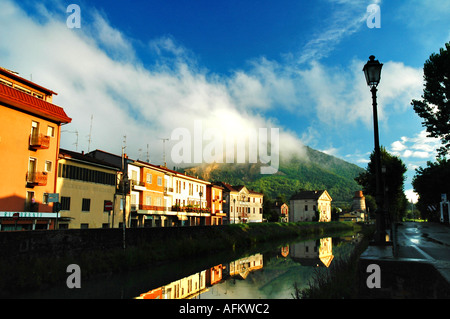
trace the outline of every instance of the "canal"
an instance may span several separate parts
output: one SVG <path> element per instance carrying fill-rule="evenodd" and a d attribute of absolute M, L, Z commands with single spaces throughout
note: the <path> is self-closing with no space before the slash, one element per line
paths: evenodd
<path fill-rule="evenodd" d="M 116 274 L 112 273 L 94 278 L 84 279 L 81 269 L 81 288 L 68 289 L 65 282 L 44 291 L 25 293 L 13 298 L 101 298 L 130 299 L 134 298 L 151 299 L 287 299 L 293 299 L 294 283 L 300 288 L 306 288 L 317 271 L 325 271 L 338 260 L 348 258 L 362 237 L 359 233 L 347 234 L 341 236 L 317 238 L 287 243 L 276 243 L 261 245 L 245 251 L 207 256 L 193 260 L 186 260 L 162 264 L 135 271 Z"/>

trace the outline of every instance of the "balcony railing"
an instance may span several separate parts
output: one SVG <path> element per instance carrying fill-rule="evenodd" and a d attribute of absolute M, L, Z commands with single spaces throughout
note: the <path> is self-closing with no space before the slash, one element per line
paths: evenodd
<path fill-rule="evenodd" d="M 47 173 L 45 172 L 27 172 L 26 180 L 28 184 L 40 186 L 44 186 L 47 185 Z"/>
<path fill-rule="evenodd" d="M 146 210 L 161 211 L 165 211 L 167 210 L 166 207 L 162 206 L 150 205 L 144 205 L 140 204 L 139 207 L 140 210 Z"/>
<path fill-rule="evenodd" d="M 190 207 L 188 206 L 180 206 L 174 205 L 176 206 L 172 206 L 172 211 L 182 212 L 186 212 L 203 213 L 211 213 L 211 209 L 209 208 Z"/>
<path fill-rule="evenodd" d="M 30 147 L 37 149 L 39 148 L 42 149 L 48 149 L 50 145 L 50 136 L 47 136 L 43 134 L 30 134 Z"/>

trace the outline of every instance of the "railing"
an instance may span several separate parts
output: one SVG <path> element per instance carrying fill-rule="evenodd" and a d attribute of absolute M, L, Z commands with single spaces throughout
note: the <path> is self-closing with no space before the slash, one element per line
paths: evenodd
<path fill-rule="evenodd" d="M 132 179 L 130 180 L 133 188 L 136 186 L 146 187 L 145 186 L 145 182 L 141 181 L 137 181 L 137 180 Z"/>
<path fill-rule="evenodd" d="M 48 149 L 50 145 L 50 136 L 47 136 L 43 134 L 30 134 L 30 147 L 35 148 Z"/>
<path fill-rule="evenodd" d="M 186 212 L 203 213 L 211 213 L 211 209 L 209 208 L 190 207 L 186 206 L 172 206 L 172 211 L 182 212 Z"/>
<path fill-rule="evenodd" d="M 144 205 L 140 204 L 139 207 L 139 209 L 144 210 L 162 211 L 166 211 L 167 210 L 166 207 L 162 206 L 150 205 Z"/>
<path fill-rule="evenodd" d="M 47 173 L 45 172 L 27 172 L 26 180 L 28 184 L 43 186 L 47 185 Z"/>

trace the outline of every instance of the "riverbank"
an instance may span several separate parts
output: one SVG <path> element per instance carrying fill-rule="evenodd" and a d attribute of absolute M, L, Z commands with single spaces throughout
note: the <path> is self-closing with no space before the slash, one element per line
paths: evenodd
<path fill-rule="evenodd" d="M 249 248 L 254 245 L 277 240 L 290 240 L 315 236 L 330 235 L 337 232 L 356 231 L 359 226 L 351 223 L 339 222 L 329 223 L 260 223 L 213 226 L 184 227 L 161 229 L 127 229 L 126 238 L 126 250 L 123 249 L 120 230 L 90 230 L 38 232 L 12 232 L 8 234 L 0 234 L 0 241 L 2 245 L 2 253 L 0 265 L 0 273 L 9 275 L 0 277 L 0 297 L 5 298 L 9 293 L 43 288 L 58 284 L 65 283 L 68 275 L 66 271 L 68 265 L 75 264 L 80 266 L 83 280 L 103 274 L 108 274 L 136 269 L 154 264 L 158 264 L 173 260 L 188 258 L 225 251 L 230 251 Z M 28 237 L 33 239 L 26 241 L 29 249 L 20 251 L 13 256 L 5 255 L 6 242 L 18 240 L 17 245 L 24 246 L 23 240 Z M 55 247 L 46 247 L 45 251 L 34 250 L 30 248 L 44 246 L 43 242 Z M 84 242 L 86 237 L 90 239 L 89 245 Z M 115 243 L 111 243 L 114 237 Z"/>

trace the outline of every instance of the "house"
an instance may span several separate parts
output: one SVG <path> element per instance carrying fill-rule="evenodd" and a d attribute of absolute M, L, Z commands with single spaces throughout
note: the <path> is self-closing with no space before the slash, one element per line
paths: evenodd
<path fill-rule="evenodd" d="M 223 187 L 215 184 L 208 184 L 207 187 L 207 204 L 211 211 L 211 216 L 207 220 L 206 225 L 223 225 L 223 220 L 226 215 L 223 210 L 223 206 L 225 203 L 223 196 Z"/>
<path fill-rule="evenodd" d="M 0 165 L 2 169 L 2 181 L 0 185 L 0 230 L 19 230 L 54 229 L 57 215 L 53 210 L 53 203 L 49 199 L 49 194 L 56 193 L 56 174 L 60 139 L 61 125 L 70 123 L 71 119 L 67 115 L 62 107 L 53 104 L 53 97 L 56 93 L 40 85 L 20 77 L 17 73 L 0 67 L 0 154 Z"/>
<path fill-rule="evenodd" d="M 119 210 L 120 202 L 119 204 L 120 197 L 116 196 L 116 190 L 117 176 L 121 168 L 84 154 L 62 149 L 60 149 L 59 154 L 57 182 L 57 187 L 56 192 L 59 193 L 59 200 L 61 204 L 60 217 L 58 224 L 58 229 L 71 229 L 104 228 L 117 227 L 123 220 L 115 216 L 114 212 Z M 108 208 L 108 203 L 112 207 Z"/>
<path fill-rule="evenodd" d="M 279 201 L 275 201 L 271 206 L 270 209 L 271 211 L 276 213 L 278 217 L 278 221 L 283 222 L 288 222 L 289 218 L 289 208 L 287 204 Z"/>
<path fill-rule="evenodd" d="M 224 197 L 225 203 L 224 208 L 224 212 L 227 216 L 228 223 L 238 223 L 259 222 L 263 222 L 263 194 L 253 191 L 242 185 L 235 186 L 222 182 L 216 183 L 224 188 Z"/>
<path fill-rule="evenodd" d="M 314 221 L 327 222 L 331 221 L 331 203 L 332 199 L 326 190 L 315 190 L 311 191 L 301 191 L 293 195 L 290 200 L 290 204 L 289 219 L 290 222 L 307 221 Z"/>

